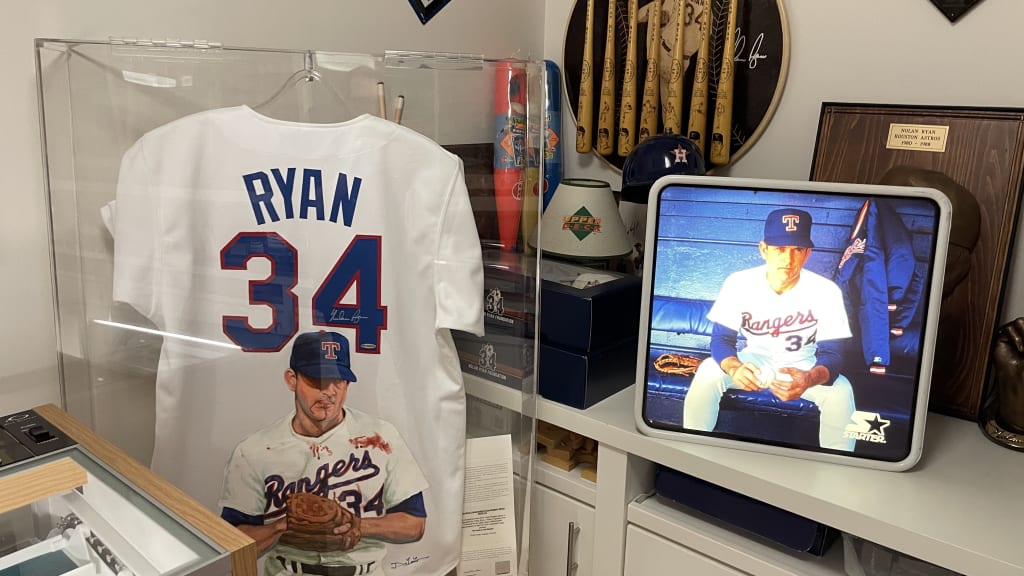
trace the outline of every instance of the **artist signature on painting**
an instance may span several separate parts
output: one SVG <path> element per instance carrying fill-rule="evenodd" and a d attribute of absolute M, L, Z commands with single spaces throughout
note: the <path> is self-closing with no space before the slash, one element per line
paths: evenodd
<path fill-rule="evenodd" d="M 428 556 L 408 556 L 404 560 L 392 561 L 390 564 L 391 569 L 396 569 L 410 566 L 421 561 L 427 560 L 431 557 Z"/>

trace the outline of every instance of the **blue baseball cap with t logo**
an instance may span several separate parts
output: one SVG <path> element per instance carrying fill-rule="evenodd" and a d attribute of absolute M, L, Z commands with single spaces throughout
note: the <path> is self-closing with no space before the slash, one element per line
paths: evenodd
<path fill-rule="evenodd" d="M 811 237 L 812 218 L 808 212 L 797 209 L 781 209 L 770 212 L 765 221 L 763 242 L 770 246 L 792 246 L 808 248 L 814 247 Z"/>
<path fill-rule="evenodd" d="M 350 349 L 348 339 L 335 332 L 320 331 L 300 334 L 295 340 L 292 348 L 289 366 L 294 370 L 310 378 L 319 379 L 341 379 L 351 382 L 356 382 L 356 377 L 350 368 Z"/>

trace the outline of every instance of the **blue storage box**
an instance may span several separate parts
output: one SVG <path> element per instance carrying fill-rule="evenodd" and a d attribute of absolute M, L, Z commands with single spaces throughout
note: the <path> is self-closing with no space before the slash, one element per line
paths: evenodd
<path fill-rule="evenodd" d="M 540 343 L 538 368 L 539 372 L 538 392 L 544 398 L 580 409 L 585 409 L 631 385 L 635 379 L 638 338 L 634 336 L 605 348 L 587 353 L 562 349 L 544 342 Z"/>
<path fill-rule="evenodd" d="M 567 351 L 588 352 L 620 345 L 625 339 L 638 337 L 642 279 L 636 276 L 595 269 L 555 260 L 544 260 L 541 264 L 541 317 L 540 324 L 541 342 Z"/>
<path fill-rule="evenodd" d="M 659 465 L 656 470 L 655 487 L 657 494 L 713 517 L 797 551 L 822 556 L 841 533 L 837 530 L 815 521 L 672 469 Z"/>
<path fill-rule="evenodd" d="M 563 349 L 585 352 L 609 347 L 638 335 L 642 279 L 632 275 L 592 268 L 568 262 L 546 258 L 541 261 L 540 340 Z M 488 330 L 530 338 L 535 331 L 536 282 L 535 275 L 536 257 L 486 249 L 484 253 L 484 299 L 485 321 Z"/>

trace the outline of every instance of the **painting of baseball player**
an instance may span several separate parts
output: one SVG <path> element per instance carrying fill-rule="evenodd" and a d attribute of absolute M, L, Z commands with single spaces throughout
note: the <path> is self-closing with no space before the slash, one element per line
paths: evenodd
<path fill-rule="evenodd" d="M 244 439 L 235 448 L 226 466 L 220 504 L 222 517 L 255 540 L 260 554 L 266 553 L 265 574 L 315 574 L 327 576 L 383 574 L 382 562 L 387 544 L 419 541 L 425 531 L 427 514 L 423 495 L 428 483 L 395 426 L 345 405 L 349 386 L 358 381 L 350 366 L 349 341 L 335 332 L 307 332 L 295 338 L 283 382 L 294 395 L 294 411 Z M 328 505 L 339 509 L 336 517 L 350 519 L 329 527 L 320 537 L 297 531 L 316 524 L 315 519 L 300 521 L 287 506 L 290 495 L 307 492 L 325 498 Z"/>
<path fill-rule="evenodd" d="M 707 432 L 714 429 L 719 415 L 719 403 L 726 389 L 737 388 L 752 391 L 767 389 L 782 402 L 803 398 L 816 404 L 820 411 L 819 445 L 823 448 L 852 452 L 856 440 L 844 438 L 844 430 L 856 407 L 850 381 L 838 372 L 841 359 L 841 340 L 852 337 L 840 289 L 833 281 L 803 268 L 814 246 L 811 240 L 812 215 L 799 209 L 779 209 L 771 212 L 765 220 L 763 237 L 758 246 L 764 265 L 733 273 L 726 278 L 707 316 L 714 323 L 711 340 L 711 355 L 699 365 L 685 399 L 683 410 L 683 427 Z M 737 342 L 741 334 L 746 340 L 746 347 L 738 351 Z"/>

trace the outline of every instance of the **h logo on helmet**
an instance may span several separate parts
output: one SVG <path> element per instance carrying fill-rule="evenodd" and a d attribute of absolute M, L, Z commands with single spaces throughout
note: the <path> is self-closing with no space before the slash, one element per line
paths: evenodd
<path fill-rule="evenodd" d="M 672 154 L 674 154 L 675 158 L 675 163 L 688 163 L 688 158 L 689 151 L 683 148 L 681 144 L 676 147 L 676 149 L 672 150 Z"/>
<path fill-rule="evenodd" d="M 321 349 L 324 353 L 324 359 L 331 360 L 337 360 L 337 351 L 340 349 L 341 345 L 339 342 L 325 341 L 321 343 Z"/>
<path fill-rule="evenodd" d="M 781 218 L 786 225 L 785 230 L 791 232 L 796 231 L 800 219 L 798 215 L 785 215 Z"/>

